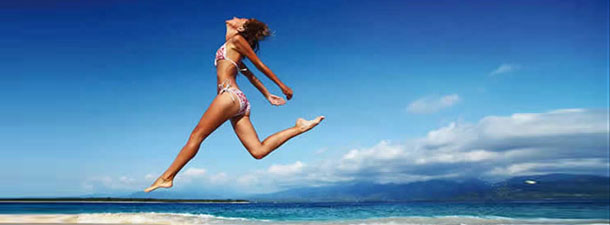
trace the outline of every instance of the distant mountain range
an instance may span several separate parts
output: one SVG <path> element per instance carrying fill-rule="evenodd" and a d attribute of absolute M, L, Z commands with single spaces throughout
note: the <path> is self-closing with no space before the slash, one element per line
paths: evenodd
<path fill-rule="evenodd" d="M 561 174 L 542 175 L 513 177 L 504 181 L 493 183 L 487 182 L 477 179 L 455 180 L 433 180 L 403 184 L 390 183 L 386 184 L 379 184 L 367 182 L 343 183 L 330 186 L 297 188 L 266 194 L 245 195 L 233 194 L 212 194 L 216 192 L 209 190 L 200 190 L 178 191 L 162 189 L 150 193 L 138 192 L 111 195 L 105 194 L 95 194 L 78 197 L 107 197 L 173 199 L 243 199 L 253 202 L 316 202 L 327 201 L 332 202 L 395 201 L 599 201 L 610 202 L 610 177 L 589 175 Z"/>
<path fill-rule="evenodd" d="M 268 194 L 261 194 L 242 197 L 251 201 L 289 201 L 308 202 L 317 201 L 353 201 L 594 201 L 610 201 L 610 178 L 601 176 L 561 174 L 547 174 L 549 175 L 526 176 L 516 177 L 497 183 L 488 183 L 477 179 L 459 180 L 434 180 L 404 184 L 349 183 L 320 187 L 297 188 Z"/>

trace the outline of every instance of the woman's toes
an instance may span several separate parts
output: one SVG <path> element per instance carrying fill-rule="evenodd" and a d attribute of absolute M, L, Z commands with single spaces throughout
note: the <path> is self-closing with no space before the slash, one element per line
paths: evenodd
<path fill-rule="evenodd" d="M 325 117 L 324 116 L 320 116 L 316 118 L 316 123 L 320 123 Z"/>

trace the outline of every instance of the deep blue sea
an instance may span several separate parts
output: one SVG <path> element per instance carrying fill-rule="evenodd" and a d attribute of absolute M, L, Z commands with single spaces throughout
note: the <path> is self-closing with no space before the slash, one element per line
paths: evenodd
<path fill-rule="evenodd" d="M 378 203 L 0 203 L 0 222 L 48 222 L 71 223 L 135 223 L 158 224 L 610 224 L 610 202 L 584 203 L 513 202 L 501 203 L 440 203 L 436 202 L 386 203 Z"/>

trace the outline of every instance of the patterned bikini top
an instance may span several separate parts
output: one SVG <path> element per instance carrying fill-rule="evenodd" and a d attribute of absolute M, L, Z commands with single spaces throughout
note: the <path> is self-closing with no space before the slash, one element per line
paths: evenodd
<path fill-rule="evenodd" d="M 214 65 L 217 66 L 217 62 L 220 60 L 227 60 L 231 62 L 236 68 L 239 71 L 245 71 L 248 69 L 240 69 L 237 63 L 226 56 L 226 41 L 217 51 L 215 56 Z"/>

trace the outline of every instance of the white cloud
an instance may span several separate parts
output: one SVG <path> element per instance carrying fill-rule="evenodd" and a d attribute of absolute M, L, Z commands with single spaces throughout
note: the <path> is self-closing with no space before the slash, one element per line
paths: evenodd
<path fill-rule="evenodd" d="M 408 112 L 418 114 L 433 113 L 445 108 L 453 106 L 461 100 L 458 94 L 452 94 L 440 97 L 426 97 L 418 99 L 408 105 L 407 110 Z"/>
<path fill-rule="evenodd" d="M 596 133 L 607 130 L 607 123 L 603 123 L 604 114 L 593 114 L 581 109 L 565 109 L 563 110 L 557 110 L 542 114 L 532 113 L 518 113 L 508 117 L 504 117 L 492 116 L 484 118 L 480 123 L 479 127 L 487 136 L 500 138 L 528 136 L 568 135 L 577 132 L 587 133 L 591 132 Z M 500 126 L 504 129 L 496 129 Z"/>
<path fill-rule="evenodd" d="M 508 73 L 515 71 L 521 68 L 520 67 L 520 66 L 516 64 L 509 64 L 505 63 L 501 65 L 489 74 L 491 75 L 489 76 L 493 76 Z"/>
<path fill-rule="evenodd" d="M 150 173 L 146 175 L 145 175 L 144 179 L 148 181 L 153 181 L 157 178 L 154 174 L 150 174 Z"/>
<path fill-rule="evenodd" d="M 319 149 L 313 152 L 316 154 L 317 155 L 324 153 L 328 151 L 328 148 L 326 147 L 324 147 Z"/>
<path fill-rule="evenodd" d="M 206 170 L 205 169 L 197 168 L 189 168 L 180 175 L 183 175 L 189 177 L 202 177 L 206 172 Z"/>
<path fill-rule="evenodd" d="M 299 161 L 295 162 L 296 163 L 285 165 L 277 165 L 275 164 L 269 167 L 267 171 L 271 174 L 283 176 L 287 176 L 288 175 L 292 176 L 296 175 L 301 172 L 305 164 Z"/>
<path fill-rule="evenodd" d="M 184 171 L 177 174 L 175 180 L 181 182 L 185 183 L 189 183 L 193 181 L 201 180 L 205 177 L 206 173 L 206 170 L 201 168 L 189 168 Z"/>
<path fill-rule="evenodd" d="M 217 184 L 227 183 L 225 182 L 229 181 L 229 178 L 227 174 L 223 172 L 221 172 L 214 175 L 212 175 L 209 177 L 209 181 L 212 183 Z"/>
<path fill-rule="evenodd" d="M 88 191 L 95 192 L 105 191 L 109 190 L 122 191 L 126 191 L 133 190 L 139 188 L 145 184 L 146 180 L 141 180 L 126 176 L 113 177 L 111 176 L 93 176 L 88 178 L 81 184 L 83 188 Z"/>
<path fill-rule="evenodd" d="M 251 185 L 258 182 L 258 176 L 257 176 L 254 174 L 247 174 L 239 176 L 236 180 L 240 185 L 244 186 Z"/>
<path fill-rule="evenodd" d="M 132 184 L 136 183 L 136 180 L 133 178 L 132 178 L 125 176 L 121 176 L 119 179 L 119 180 L 121 183 L 129 185 Z"/>
<path fill-rule="evenodd" d="M 297 161 L 291 164 L 273 164 L 266 169 L 261 169 L 240 175 L 235 180 L 241 187 L 241 189 L 246 190 L 253 193 L 258 192 L 270 192 L 275 191 L 282 187 L 290 187 L 302 185 L 306 185 L 312 179 L 310 178 L 311 174 L 305 174 L 304 171 L 308 168 L 306 164 L 300 161 Z"/>
<path fill-rule="evenodd" d="M 92 192 L 124 191 L 126 192 L 131 191 L 140 191 L 149 186 L 159 176 L 152 173 L 148 173 L 142 178 L 137 179 L 129 176 L 110 176 L 106 175 L 102 176 L 93 176 L 85 180 L 81 185 L 84 190 Z M 211 185 L 220 184 L 226 181 L 227 175 L 223 172 L 213 175 L 207 176 L 207 171 L 202 168 L 189 168 L 177 175 L 175 181 L 184 184 L 198 185 L 207 184 Z"/>
<path fill-rule="evenodd" d="M 574 172 L 578 173 L 583 172 L 588 172 L 592 169 L 603 170 L 608 170 L 608 162 L 599 158 L 594 158 L 588 159 L 564 159 L 545 162 L 529 163 L 531 162 L 512 164 L 505 167 L 496 167 L 488 173 L 491 175 L 529 175 L 544 174 L 556 172 Z"/>

